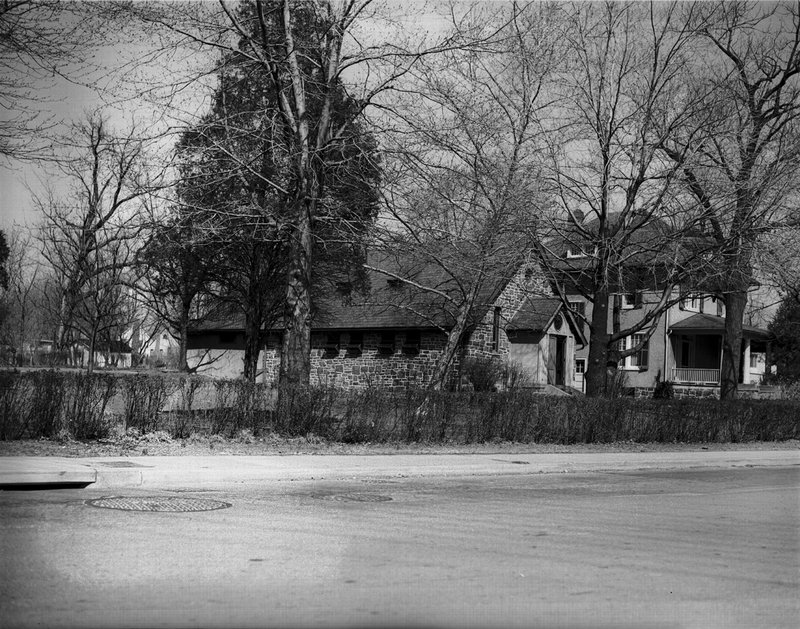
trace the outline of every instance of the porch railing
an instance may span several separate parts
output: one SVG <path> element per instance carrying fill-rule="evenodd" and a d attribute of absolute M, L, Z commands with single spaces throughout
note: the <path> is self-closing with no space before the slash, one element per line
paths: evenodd
<path fill-rule="evenodd" d="M 678 382 L 682 382 L 698 384 L 719 384 L 720 380 L 720 369 L 678 368 L 673 368 L 673 381 Z"/>

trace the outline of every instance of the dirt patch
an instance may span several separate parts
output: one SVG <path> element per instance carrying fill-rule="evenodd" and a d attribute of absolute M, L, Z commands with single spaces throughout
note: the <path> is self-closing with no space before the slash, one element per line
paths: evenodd
<path fill-rule="evenodd" d="M 762 450 L 800 450 L 800 441 L 733 443 L 647 443 L 619 442 L 607 444 L 527 444 L 500 442 L 464 445 L 454 444 L 426 444 L 422 443 L 382 444 L 378 443 L 352 444 L 329 442 L 314 438 L 287 438 L 273 435 L 257 438 L 247 435 L 237 439 L 228 439 L 217 436 L 195 436 L 185 439 L 172 439 L 164 432 L 141 435 L 127 435 L 119 439 L 84 442 L 71 440 L 61 441 L 41 439 L 0 442 L 0 456 L 46 456 L 79 457 L 243 455 L 249 456 L 311 454 L 327 455 L 418 454 L 516 454 L 557 453 L 709 451 Z"/>

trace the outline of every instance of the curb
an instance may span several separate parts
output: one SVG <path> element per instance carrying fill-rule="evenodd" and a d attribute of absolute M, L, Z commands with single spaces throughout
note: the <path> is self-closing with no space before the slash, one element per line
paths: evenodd
<path fill-rule="evenodd" d="M 99 489 L 201 487 L 238 483 L 337 480 L 343 481 L 361 478 L 424 478 L 610 472 L 800 466 L 800 451 L 786 450 L 748 451 L 639 453 L 590 453 L 419 455 L 357 455 L 211 456 L 111 457 L 74 459 L 55 457 L 0 457 L 0 488 L 18 488 L 28 486 L 88 486 Z"/>
<path fill-rule="evenodd" d="M 386 479 L 555 474 L 705 469 L 721 469 L 800 466 L 800 452 L 759 452 L 696 453 L 692 456 L 653 457 L 648 454 L 637 456 L 630 454 L 598 455 L 564 454 L 508 455 L 382 455 L 360 456 L 224 457 L 211 458 L 197 457 L 178 465 L 163 467 L 164 460 L 153 460 L 153 466 L 139 469 L 97 469 L 96 488 L 115 489 L 138 487 L 168 488 L 173 487 L 204 487 L 237 483 L 317 481 L 344 481 L 363 478 Z"/>

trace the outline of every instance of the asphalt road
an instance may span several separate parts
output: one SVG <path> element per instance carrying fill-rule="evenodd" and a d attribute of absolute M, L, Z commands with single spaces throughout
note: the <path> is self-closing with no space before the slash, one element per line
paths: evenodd
<path fill-rule="evenodd" d="M 225 501 L 231 507 L 203 512 L 143 512 L 92 507 L 84 501 L 109 495 L 109 490 L 0 491 L 0 625 L 9 627 L 362 626 L 614 627 L 797 628 L 800 615 L 800 469 L 795 467 L 378 480 L 271 482 L 260 485 L 235 485 L 219 490 L 135 490 L 114 492 L 142 505 L 146 496 Z"/>

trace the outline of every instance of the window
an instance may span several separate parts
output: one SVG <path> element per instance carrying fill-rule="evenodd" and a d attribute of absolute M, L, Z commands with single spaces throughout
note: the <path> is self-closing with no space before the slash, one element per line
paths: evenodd
<path fill-rule="evenodd" d="M 621 298 L 620 304 L 622 309 L 633 309 L 639 307 L 641 304 L 641 300 L 638 292 L 631 292 L 627 293 L 622 293 Z"/>
<path fill-rule="evenodd" d="M 588 256 L 596 257 L 598 252 L 598 248 L 596 245 L 592 250 L 591 254 L 579 247 L 568 247 L 566 250 L 566 258 L 570 259 L 585 258 L 590 257 Z"/>
<path fill-rule="evenodd" d="M 649 338 L 639 351 L 620 360 L 618 367 L 622 369 L 641 370 L 647 369 L 649 356 Z M 635 334 L 618 341 L 618 347 L 619 351 L 624 351 L 635 347 L 644 340 L 646 335 L 640 334 Z"/>
<path fill-rule="evenodd" d="M 577 359 L 576 358 L 574 368 L 575 366 L 575 374 L 578 375 L 583 375 L 585 372 L 585 359 Z"/>
<path fill-rule="evenodd" d="M 689 293 L 681 298 L 679 305 L 680 309 L 692 312 L 698 312 L 702 313 L 704 310 L 704 299 L 702 295 L 694 293 Z"/>
<path fill-rule="evenodd" d="M 390 331 L 386 332 L 381 332 L 380 341 L 378 347 L 378 354 L 385 356 L 392 355 L 395 350 L 395 335 L 394 331 Z"/>
<path fill-rule="evenodd" d="M 570 311 L 571 310 L 580 316 L 585 316 L 585 302 L 581 301 L 568 301 Z"/>
<path fill-rule="evenodd" d="M 491 341 L 492 351 L 498 351 L 499 349 L 500 315 L 501 311 L 501 307 L 495 307 L 493 312 L 492 333 Z"/>
<path fill-rule="evenodd" d="M 324 343 L 323 347 L 324 351 L 323 356 L 326 358 L 332 358 L 338 356 L 339 351 L 340 333 L 327 333 L 324 338 Z"/>
<path fill-rule="evenodd" d="M 363 340 L 363 332 L 359 331 L 354 331 L 349 333 L 348 342 L 346 348 L 348 356 L 353 357 L 360 356 L 362 352 Z"/>
<path fill-rule="evenodd" d="M 419 330 L 411 330 L 406 332 L 402 349 L 404 354 L 414 355 L 419 354 L 420 348 L 420 334 Z"/>

